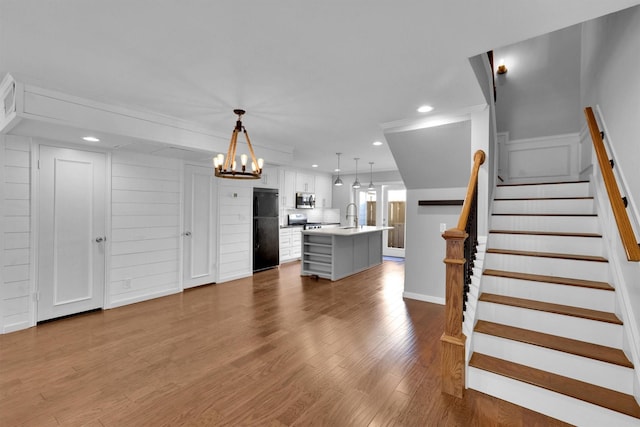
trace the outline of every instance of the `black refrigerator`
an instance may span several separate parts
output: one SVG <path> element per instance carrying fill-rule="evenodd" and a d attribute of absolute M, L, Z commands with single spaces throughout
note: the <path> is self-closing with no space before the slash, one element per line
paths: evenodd
<path fill-rule="evenodd" d="M 272 189 L 254 188 L 253 195 L 253 209 L 254 213 L 253 222 L 253 242 L 254 246 L 253 267 L 254 272 L 275 267 L 279 265 L 279 213 L 278 190 Z"/>

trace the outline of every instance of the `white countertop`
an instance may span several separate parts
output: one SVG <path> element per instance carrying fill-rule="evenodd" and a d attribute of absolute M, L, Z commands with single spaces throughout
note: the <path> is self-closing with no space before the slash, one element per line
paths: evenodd
<path fill-rule="evenodd" d="M 360 234 L 376 232 L 386 230 L 393 229 L 393 227 L 375 226 L 358 226 L 360 227 L 342 228 L 326 228 L 303 230 L 302 234 L 323 235 L 350 236 Z"/>

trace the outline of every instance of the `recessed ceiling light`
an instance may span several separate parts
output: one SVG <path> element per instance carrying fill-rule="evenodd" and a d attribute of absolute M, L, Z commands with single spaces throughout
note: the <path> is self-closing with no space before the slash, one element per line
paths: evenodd
<path fill-rule="evenodd" d="M 433 107 L 428 105 L 422 105 L 416 110 L 421 113 L 425 113 L 429 112 L 433 110 Z"/>
<path fill-rule="evenodd" d="M 319 166 L 317 164 L 313 164 L 312 167 L 312 168 L 316 168 Z"/>
<path fill-rule="evenodd" d="M 82 139 L 88 142 L 98 142 L 101 140 L 97 138 L 92 136 L 86 136 L 82 138 Z"/>
<path fill-rule="evenodd" d="M 380 141 L 376 141 L 372 143 L 372 145 L 377 146 L 381 146 L 383 143 Z"/>

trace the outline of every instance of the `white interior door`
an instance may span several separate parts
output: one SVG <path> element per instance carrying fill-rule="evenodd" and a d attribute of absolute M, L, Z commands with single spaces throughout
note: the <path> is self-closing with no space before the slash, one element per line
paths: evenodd
<path fill-rule="evenodd" d="M 382 211 L 383 225 L 394 228 L 383 233 L 383 256 L 405 257 L 406 217 L 406 190 L 404 186 L 392 185 L 382 185 Z"/>
<path fill-rule="evenodd" d="M 187 288 L 215 282 L 216 278 L 215 212 L 216 190 L 212 168 L 189 165 L 185 165 L 184 221 L 183 242 L 183 287 Z"/>
<path fill-rule="evenodd" d="M 39 161 L 39 212 L 38 269 L 37 282 L 38 288 L 37 319 L 40 321 L 103 307 L 105 274 L 105 240 L 106 154 L 71 149 L 41 146 Z"/>

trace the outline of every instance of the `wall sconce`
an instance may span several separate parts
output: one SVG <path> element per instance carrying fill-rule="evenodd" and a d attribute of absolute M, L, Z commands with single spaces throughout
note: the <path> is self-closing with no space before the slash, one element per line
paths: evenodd
<path fill-rule="evenodd" d="M 501 75 L 506 73 L 508 71 L 503 59 L 501 59 L 498 66 L 497 70 L 497 74 Z"/>

